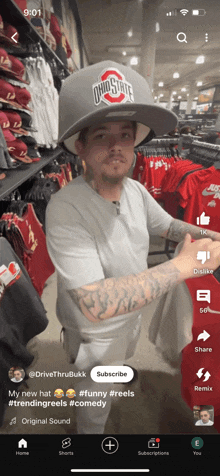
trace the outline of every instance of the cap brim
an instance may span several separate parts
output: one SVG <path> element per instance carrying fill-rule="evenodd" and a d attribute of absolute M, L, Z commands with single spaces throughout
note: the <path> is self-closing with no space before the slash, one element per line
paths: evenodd
<path fill-rule="evenodd" d="M 11 73 L 11 70 L 6 67 L 5 67 L 1 65 L 0 68 L 0 73 L 3 72 Z"/>
<path fill-rule="evenodd" d="M 15 103 L 15 105 L 21 109 L 23 109 L 27 110 L 31 112 L 32 112 L 34 111 L 27 106 L 23 105 L 22 105 L 18 103 Z"/>
<path fill-rule="evenodd" d="M 16 107 L 16 104 L 14 102 L 7 100 L 6 100 L 2 98 L 0 98 L 0 102 L 2 102 L 10 105 L 11 106 Z"/>
<path fill-rule="evenodd" d="M 155 105 L 132 104 L 132 105 L 125 104 L 119 108 L 118 106 L 114 106 L 99 110 L 88 115 L 76 123 L 59 138 L 58 143 L 65 146 L 70 152 L 77 154 L 75 147 L 75 142 L 78 138 L 80 131 L 85 128 L 99 123 L 125 121 L 134 121 L 138 123 L 135 145 L 136 146 L 146 139 L 151 130 L 156 135 L 163 135 L 176 127 L 178 120 L 175 114 L 159 106 Z"/>
<path fill-rule="evenodd" d="M 8 73 L 7 76 L 10 79 L 17 81 L 19 81 L 19 83 L 24 83 L 28 85 L 31 83 L 23 79 L 19 76 L 14 73 L 12 72 L 14 71 L 8 70 L 5 69 L 4 71 Z"/>
<path fill-rule="evenodd" d="M 27 110 L 31 112 L 33 112 L 29 107 L 22 105 L 16 102 L 12 102 L 14 103 L 10 103 L 11 105 L 17 109 L 22 110 Z"/>
<path fill-rule="evenodd" d="M 30 132 L 38 132 L 38 130 L 31 127 L 29 127 L 23 126 L 24 130 Z"/>
<path fill-rule="evenodd" d="M 12 157 L 15 158 L 15 159 L 20 161 L 24 163 L 31 163 L 32 161 L 32 159 L 31 158 L 27 156 L 23 157 L 19 157 L 11 153 Z"/>
<path fill-rule="evenodd" d="M 16 139 L 12 133 L 11 133 L 9 129 L 2 129 L 3 134 L 7 143 L 7 141 L 9 142 L 14 141 Z"/>
<path fill-rule="evenodd" d="M 9 129 L 14 133 L 21 135 L 23 135 L 27 136 L 29 133 L 29 132 L 21 128 L 17 129 L 11 128 Z"/>

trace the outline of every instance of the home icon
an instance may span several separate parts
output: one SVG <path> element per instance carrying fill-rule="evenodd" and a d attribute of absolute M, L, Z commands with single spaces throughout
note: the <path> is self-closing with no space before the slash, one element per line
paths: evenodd
<path fill-rule="evenodd" d="M 27 441 L 23 439 L 21 439 L 18 443 L 18 447 L 21 448 L 27 448 Z"/>

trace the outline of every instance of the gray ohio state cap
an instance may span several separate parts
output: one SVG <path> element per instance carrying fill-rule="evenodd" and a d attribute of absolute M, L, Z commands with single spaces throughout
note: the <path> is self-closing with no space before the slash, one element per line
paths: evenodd
<path fill-rule="evenodd" d="M 104 61 L 82 69 L 71 75 L 63 82 L 59 98 L 59 136 L 58 143 L 64 146 L 71 152 L 76 154 L 75 143 L 79 136 L 80 131 L 87 127 L 93 126 L 99 123 L 112 122 L 121 120 L 125 121 L 128 120 L 137 122 L 137 129 L 135 145 L 136 146 L 149 136 L 151 138 L 155 135 L 162 135 L 174 129 L 177 124 L 177 118 L 175 114 L 157 105 L 155 105 L 147 81 L 139 74 L 129 67 L 110 61 Z"/>

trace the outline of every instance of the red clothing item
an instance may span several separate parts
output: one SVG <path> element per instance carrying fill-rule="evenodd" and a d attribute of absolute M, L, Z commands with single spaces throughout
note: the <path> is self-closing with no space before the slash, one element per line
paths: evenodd
<path fill-rule="evenodd" d="M 214 405 L 214 426 L 220 432 L 220 349 L 219 345 L 220 341 L 220 302 L 219 298 L 220 290 L 220 283 L 212 274 L 194 279 L 189 279 L 185 281 L 191 294 L 193 306 L 193 321 L 192 332 L 193 338 L 192 342 L 185 347 L 182 352 L 182 362 L 181 366 L 182 378 L 182 396 L 191 409 L 196 405 Z M 211 290 L 211 298 L 210 303 L 207 302 L 197 301 L 197 290 Z M 197 338 L 205 331 L 211 336 L 205 341 Z M 200 312 L 200 308 L 207 308 L 215 312 Z M 194 351 L 199 348 L 202 349 L 212 349 L 205 351 Z"/>
<path fill-rule="evenodd" d="M 44 175 L 46 179 L 47 178 L 51 178 L 54 180 L 52 181 L 58 182 L 60 189 L 67 185 L 68 183 L 65 172 L 64 168 L 62 168 L 60 173 L 50 172 L 52 173 L 47 173 Z"/>
<path fill-rule="evenodd" d="M 1 220 L 5 221 L 9 218 L 8 228 L 11 228 L 12 224 L 16 228 L 16 232 L 9 231 L 7 238 L 14 249 L 16 253 L 23 263 L 31 279 L 33 285 L 41 297 L 46 280 L 56 271 L 54 267 L 47 251 L 46 242 L 46 238 L 41 225 L 34 211 L 32 204 L 28 203 L 27 208 L 22 217 L 20 217 L 12 213 L 2 215 Z"/>
<path fill-rule="evenodd" d="M 132 177 L 133 179 L 138 181 L 141 182 L 141 177 L 144 170 L 144 165 L 145 167 L 144 160 L 145 159 L 144 155 L 139 152 L 137 154 L 135 166 L 133 170 L 133 174 Z"/>
<path fill-rule="evenodd" d="M 68 59 L 72 54 L 72 51 L 68 41 L 63 31 L 63 29 L 62 24 L 60 27 L 59 21 L 56 16 L 52 13 L 51 12 L 50 26 L 50 30 L 56 41 L 57 45 L 62 41 L 62 45 L 66 53 Z"/>
<path fill-rule="evenodd" d="M 220 170 L 216 170 L 214 166 L 197 172 L 188 176 L 179 187 L 178 192 L 181 198 L 181 206 L 185 208 L 184 221 L 192 224 L 197 225 L 197 218 L 204 212 L 206 216 L 210 216 L 210 222 L 206 225 L 201 225 L 205 228 L 220 232 Z"/>
<path fill-rule="evenodd" d="M 141 177 L 141 182 L 149 192 L 156 200 L 163 199 L 163 194 L 162 183 L 165 181 L 168 170 L 172 167 L 176 159 L 177 158 L 171 157 L 159 156 L 155 157 L 144 158 L 144 169 L 143 173 Z"/>
<path fill-rule="evenodd" d="M 178 193 L 179 189 L 179 184 L 183 176 L 188 172 L 194 171 L 193 174 L 197 172 L 197 170 L 203 167 L 199 164 L 195 164 L 188 160 L 181 160 L 174 162 L 171 168 L 169 168 L 161 184 L 162 196 L 163 197 L 165 210 L 174 218 L 178 218 L 178 209 L 181 204 L 182 207 L 181 195 Z M 184 187 L 184 184 L 187 178 L 187 176 L 183 181 L 180 187 Z"/>
<path fill-rule="evenodd" d="M 175 162 L 171 168 L 169 169 L 163 182 L 162 183 L 162 188 L 164 192 L 175 192 L 181 179 L 184 175 L 185 174 L 190 171 L 193 170 L 201 169 L 203 167 L 199 164 L 195 164 L 188 160 L 181 160 L 176 162 Z"/>

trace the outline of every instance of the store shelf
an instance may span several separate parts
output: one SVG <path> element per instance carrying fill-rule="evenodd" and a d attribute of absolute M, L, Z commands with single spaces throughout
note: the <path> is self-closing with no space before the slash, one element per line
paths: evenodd
<path fill-rule="evenodd" d="M 63 153 L 63 150 L 58 146 L 56 149 L 44 151 L 42 158 L 39 162 L 35 162 L 31 164 L 23 164 L 16 169 L 10 170 L 4 170 L 6 177 L 4 180 L 0 181 L 0 200 L 1 200 L 12 192 L 18 187 L 38 172 L 43 169 L 43 167 Z"/>
<path fill-rule="evenodd" d="M 41 43 L 45 55 L 55 59 L 57 63 L 65 72 L 67 76 L 70 74 L 68 70 L 60 59 L 56 54 L 49 46 L 38 32 L 34 27 L 27 17 L 24 16 L 24 15 L 16 3 L 12 0 L 8 0 L 1 3 L 0 8 L 0 13 L 3 17 L 3 21 L 7 21 L 10 25 L 11 24 L 15 26 L 19 33 L 19 43 L 23 44 L 32 43 Z"/>

